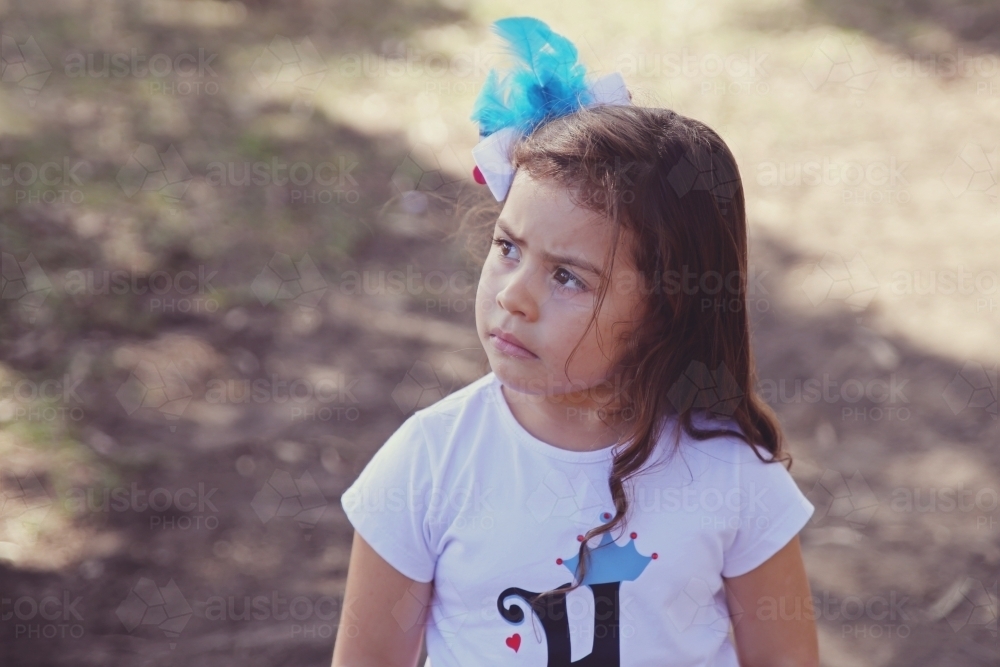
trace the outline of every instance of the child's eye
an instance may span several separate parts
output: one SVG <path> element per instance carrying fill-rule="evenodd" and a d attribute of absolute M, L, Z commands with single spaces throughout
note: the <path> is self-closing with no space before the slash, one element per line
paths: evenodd
<path fill-rule="evenodd" d="M 556 269 L 554 276 L 555 280 L 562 286 L 571 287 L 583 291 L 587 289 L 587 287 L 585 283 L 573 274 L 562 267 Z"/>
<path fill-rule="evenodd" d="M 501 256 L 513 259 L 517 259 L 517 249 L 514 244 L 502 238 L 497 237 L 493 239 L 493 245 L 499 247 Z"/>

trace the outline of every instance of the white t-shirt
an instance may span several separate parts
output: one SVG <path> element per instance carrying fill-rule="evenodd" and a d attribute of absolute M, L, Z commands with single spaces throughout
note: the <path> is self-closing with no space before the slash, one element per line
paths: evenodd
<path fill-rule="evenodd" d="M 534 594 L 572 584 L 580 537 L 589 529 L 609 520 L 615 511 L 607 483 L 614 447 L 582 453 L 555 447 L 533 437 L 515 419 L 493 372 L 408 418 L 375 455 L 340 499 L 349 521 L 374 550 L 402 574 L 418 582 L 435 581 L 425 640 L 432 667 L 481 665 L 539 667 L 627 667 L 738 666 L 722 577 L 735 577 L 755 569 L 783 547 L 804 527 L 814 510 L 782 463 L 764 464 L 745 441 L 730 436 L 698 441 L 682 434 L 678 454 L 673 456 L 673 421 L 641 473 L 624 486 L 631 493 L 627 527 L 592 540 L 592 560 L 583 586 L 534 610 L 528 600 Z M 394 610 L 395 622 L 413 624 L 419 609 L 403 600 Z"/>

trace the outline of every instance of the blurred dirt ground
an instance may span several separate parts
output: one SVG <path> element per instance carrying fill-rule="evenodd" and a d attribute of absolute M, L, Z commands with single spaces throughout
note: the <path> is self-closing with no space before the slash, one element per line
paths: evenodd
<path fill-rule="evenodd" d="M 574 40 L 591 72 L 621 71 L 639 103 L 668 106 L 716 127 L 733 149 L 743 172 L 751 221 L 754 331 L 761 390 L 781 416 L 795 461 L 791 472 L 818 509 L 801 538 L 818 611 L 823 665 L 997 665 L 997 582 L 1000 575 L 1000 428 L 996 415 L 1000 328 L 1000 11 L 993 2 L 917 0 L 875 1 L 661 2 L 614 10 L 601 3 L 424 2 L 0 1 L 0 252 L 0 651 L 4 665 L 329 664 L 352 534 L 338 496 L 407 415 L 486 372 L 471 313 L 478 267 L 452 232 L 459 214 L 488 199 L 469 176 L 476 129 L 467 118 L 478 86 L 500 56 L 487 25 L 500 16 L 532 14 Z"/>

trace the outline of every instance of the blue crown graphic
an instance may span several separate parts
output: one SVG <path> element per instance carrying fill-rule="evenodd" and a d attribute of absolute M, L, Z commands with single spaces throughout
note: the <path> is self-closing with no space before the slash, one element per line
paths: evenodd
<path fill-rule="evenodd" d="M 655 560 L 658 556 L 655 552 L 650 556 L 644 556 L 637 551 L 634 541 L 638 534 L 632 532 L 630 541 L 624 546 L 618 546 L 608 532 L 603 534 L 599 545 L 590 551 L 588 561 L 588 568 L 581 585 L 603 584 L 624 581 L 633 581 L 641 575 L 651 560 Z M 580 556 L 576 555 L 568 559 L 557 559 L 557 563 L 566 566 L 575 577 Z M 610 519 L 611 515 L 605 512 L 600 519 Z"/>

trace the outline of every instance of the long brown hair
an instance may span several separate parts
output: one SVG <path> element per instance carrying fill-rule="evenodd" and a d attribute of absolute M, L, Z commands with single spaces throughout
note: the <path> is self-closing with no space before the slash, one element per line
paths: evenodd
<path fill-rule="evenodd" d="M 624 482 L 639 473 L 656 448 L 664 426 L 673 418 L 690 437 L 701 440 L 723 435 L 736 435 L 752 447 L 757 457 L 766 462 L 792 461 L 783 448 L 781 430 L 773 411 L 754 393 L 755 373 L 747 305 L 748 246 L 744 193 L 735 158 L 719 135 L 705 124 L 666 109 L 634 106 L 603 106 L 588 108 L 543 123 L 512 146 L 511 163 L 532 177 L 565 187 L 577 205 L 602 215 L 616 228 L 606 267 L 610 267 L 620 244 L 631 254 L 641 280 L 634 288 L 645 291 L 645 312 L 637 326 L 618 335 L 624 350 L 615 368 L 605 421 L 612 419 L 624 424 L 626 432 L 614 455 L 609 485 L 616 512 L 609 521 L 588 531 L 580 540 L 578 577 L 572 587 L 541 594 L 567 593 L 583 584 L 590 550 L 588 541 L 627 523 L 629 504 Z M 592 327 L 609 286 L 607 271 L 599 286 Z M 760 446 L 771 455 L 765 459 L 756 447 Z M 673 449 L 679 446 L 679 431 Z"/>

